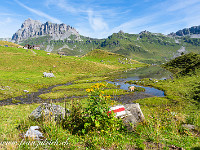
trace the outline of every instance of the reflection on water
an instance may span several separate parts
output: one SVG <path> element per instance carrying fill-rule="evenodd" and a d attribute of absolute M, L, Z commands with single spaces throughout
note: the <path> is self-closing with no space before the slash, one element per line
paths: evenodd
<path fill-rule="evenodd" d="M 152 87 L 146 87 L 133 84 L 131 84 L 131 85 L 127 83 L 128 84 L 123 83 L 125 82 L 121 80 L 122 81 L 118 80 L 120 81 L 113 82 L 109 81 L 108 83 L 111 83 L 116 85 L 120 85 L 120 89 L 128 90 L 128 87 L 131 86 L 140 87 L 145 88 L 145 92 L 139 92 L 142 93 L 155 96 L 161 97 L 165 96 L 163 91 L 156 89 Z"/>
<path fill-rule="evenodd" d="M 133 86 L 145 88 L 145 92 L 140 92 L 142 93 L 151 95 L 160 97 L 165 96 L 163 91 L 156 89 L 152 87 L 145 87 L 133 84 L 125 84 L 125 81 L 134 80 L 140 80 L 144 78 L 152 78 L 160 80 L 170 78 L 171 75 L 172 77 L 172 73 L 158 66 L 149 66 L 151 67 L 146 67 L 140 68 L 133 70 L 126 71 L 119 75 L 118 80 L 113 82 L 108 82 L 116 85 L 120 85 L 120 89 L 128 90 L 129 85 L 130 86 Z"/>
<path fill-rule="evenodd" d="M 168 78 L 170 78 L 171 75 L 172 77 L 172 73 L 158 66 L 150 66 L 148 67 L 144 67 L 133 70 L 125 71 L 121 74 L 120 73 L 119 78 L 122 78 L 128 80 L 139 80 L 145 78 L 152 78 L 160 80 Z"/>

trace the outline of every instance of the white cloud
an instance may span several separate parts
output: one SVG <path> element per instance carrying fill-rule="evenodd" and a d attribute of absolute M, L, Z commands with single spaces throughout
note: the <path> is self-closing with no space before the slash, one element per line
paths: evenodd
<path fill-rule="evenodd" d="M 63 23 L 61 21 L 55 18 L 50 16 L 45 13 L 35 9 L 33 9 L 25 5 L 17 0 L 15 0 L 19 5 L 23 7 L 29 11 L 38 15 L 41 17 L 44 17 L 50 20 L 51 22 L 56 23 Z"/>
<path fill-rule="evenodd" d="M 97 31 L 108 30 L 108 25 L 104 20 L 102 17 L 95 15 L 93 11 L 92 10 L 88 10 L 88 20 L 90 25 L 94 31 Z"/>
<path fill-rule="evenodd" d="M 157 16 L 159 14 L 153 14 L 155 15 L 143 16 L 145 17 L 131 19 L 131 20 L 124 23 L 119 26 L 115 27 L 112 31 L 113 32 L 117 32 L 121 30 L 123 30 L 123 31 L 131 33 L 136 32 L 140 32 L 141 30 L 145 30 L 148 26 L 148 24 L 152 23 Z"/>
<path fill-rule="evenodd" d="M 71 13 L 75 13 L 86 12 L 82 9 L 80 9 L 80 4 L 79 7 L 74 7 L 73 4 L 68 4 L 70 3 L 64 0 L 46 0 L 46 1 L 45 5 L 48 6 L 53 5 L 51 4 L 55 5 L 64 10 L 67 12 Z"/>

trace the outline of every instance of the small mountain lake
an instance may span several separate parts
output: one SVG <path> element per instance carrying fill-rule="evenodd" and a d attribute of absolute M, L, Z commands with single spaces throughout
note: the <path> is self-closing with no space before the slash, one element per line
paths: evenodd
<path fill-rule="evenodd" d="M 158 66 L 150 66 L 148 67 L 144 67 L 133 70 L 125 71 L 117 77 L 119 78 L 114 81 L 108 81 L 108 83 L 111 83 L 116 85 L 120 85 L 120 88 L 126 90 L 128 90 L 129 85 L 130 86 L 141 87 L 145 89 L 145 92 L 139 92 L 141 96 L 141 94 L 152 96 L 156 96 L 161 97 L 165 96 L 163 91 L 156 89 L 152 87 L 146 87 L 133 84 L 124 83 L 127 81 L 134 80 L 140 80 L 146 78 L 151 78 L 159 80 L 161 80 L 169 78 L 172 76 L 172 73 Z M 137 94 L 136 94 L 132 97 L 137 96 Z"/>

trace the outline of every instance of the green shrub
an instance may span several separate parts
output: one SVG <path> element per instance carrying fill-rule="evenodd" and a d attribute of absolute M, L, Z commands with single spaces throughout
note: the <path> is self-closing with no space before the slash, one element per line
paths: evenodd
<path fill-rule="evenodd" d="M 62 126 L 67 129 L 73 134 L 83 134 L 93 132 L 93 131 L 99 133 L 107 133 L 114 132 L 120 130 L 125 129 L 123 126 L 122 120 L 115 117 L 114 116 L 113 112 L 110 114 L 108 114 L 109 110 L 110 96 L 104 96 L 103 87 L 105 87 L 105 85 L 101 83 L 97 83 L 89 89 L 85 90 L 89 93 L 88 102 L 87 106 L 84 109 L 82 105 L 79 101 L 74 102 L 73 100 L 72 102 L 72 106 L 70 115 L 65 117 L 65 118 L 62 122 Z"/>

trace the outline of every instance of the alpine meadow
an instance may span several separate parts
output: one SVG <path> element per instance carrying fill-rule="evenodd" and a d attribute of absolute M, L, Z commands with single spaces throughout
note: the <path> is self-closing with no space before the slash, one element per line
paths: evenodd
<path fill-rule="evenodd" d="M 168 0 L 154 4 L 151 0 L 132 3 L 128 1 L 126 5 L 120 1 L 101 2 L 89 1 L 71 2 L 64 0 L 40 2 L 36 1 L 29 5 L 27 1 L 22 4 L 21 0 L 12 0 L 12 2 L 1 2 L 6 14 L 0 13 L 0 17 L 8 15 L 12 16 L 12 11 L 6 11 L 6 5 L 16 4 L 28 19 L 24 21 L 19 29 L 8 38 L 4 37 L 0 38 L 0 122 L 0 149 L 6 150 L 61 149 L 88 149 L 113 150 L 117 149 L 126 150 L 196 150 L 200 149 L 200 26 L 192 26 L 166 34 L 162 28 L 177 24 L 187 20 L 187 15 L 182 19 L 174 22 L 169 18 L 175 11 L 177 19 L 184 9 L 187 10 L 189 15 L 196 10 L 194 5 L 200 5 L 197 1 L 180 3 L 176 0 L 177 7 L 172 7 Z M 154 25 L 152 20 L 163 14 L 167 12 L 166 20 L 170 22 L 163 22 L 163 19 L 155 22 L 162 22 L 163 24 Z M 129 13 L 136 9 L 135 15 L 140 17 L 124 23 L 127 18 L 131 17 Z M 72 22 L 75 27 L 60 22 L 65 13 L 68 23 Z M 152 30 L 161 29 L 160 33 L 156 33 L 145 30 L 140 30 L 144 27 Z M 151 1 L 151 8 L 142 11 L 146 16 L 142 18 L 141 7 L 147 8 Z M 158 6 L 165 8 L 164 4 L 170 8 L 158 12 Z M 0 28 L 11 20 L 0 22 Z M 193 18 L 199 19 L 194 15 L 189 21 L 196 23 Z M 61 15 L 55 19 L 52 13 Z M 38 16 L 43 21 L 33 20 Z M 118 19 L 121 25 L 114 26 Z M 193 11 L 188 10 L 189 6 L 193 7 Z M 146 13 L 151 10 L 152 16 Z M 99 35 L 94 38 L 88 35 Z M 37 5 L 37 9 L 30 8 Z M 91 10 L 91 4 L 95 4 Z M 13 8 L 13 12 L 19 12 Z M 87 22 L 91 25 L 86 27 Z M 16 24 L 19 24 L 16 17 Z M 104 38 L 99 37 L 105 34 Z M 115 12 L 119 8 L 119 13 Z M 5 27 L 5 32 L 9 31 Z"/>

